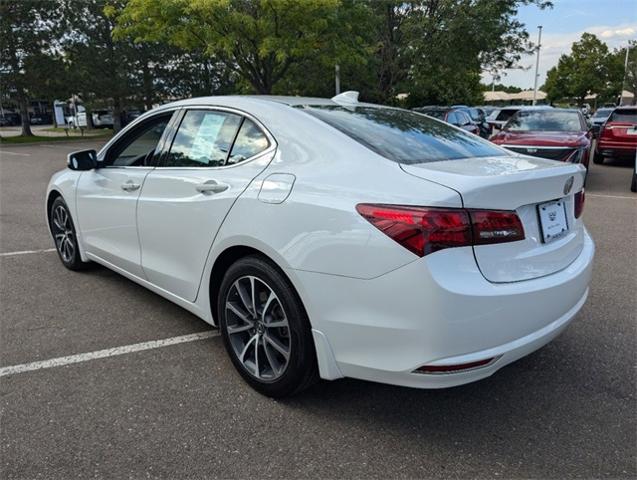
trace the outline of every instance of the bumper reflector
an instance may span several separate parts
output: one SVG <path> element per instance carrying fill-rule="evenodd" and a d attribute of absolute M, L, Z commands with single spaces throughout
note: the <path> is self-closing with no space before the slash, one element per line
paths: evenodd
<path fill-rule="evenodd" d="M 415 370 L 414 373 L 429 374 L 436 374 L 459 373 L 463 371 L 475 369 L 489 365 L 500 357 L 493 357 L 486 359 L 468 363 L 451 365 L 424 365 Z"/>

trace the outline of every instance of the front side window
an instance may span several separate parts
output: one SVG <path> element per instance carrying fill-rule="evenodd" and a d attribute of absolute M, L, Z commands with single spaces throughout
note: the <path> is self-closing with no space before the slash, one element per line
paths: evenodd
<path fill-rule="evenodd" d="M 229 158 L 227 164 L 236 164 L 265 150 L 269 147 L 269 142 L 266 136 L 257 126 L 254 122 L 246 118 L 243 122 L 235 141 Z"/>
<path fill-rule="evenodd" d="M 326 105 L 300 107 L 305 112 L 325 122 L 371 150 L 389 159 L 399 163 L 414 164 L 475 157 L 498 156 L 506 156 L 507 152 L 487 141 L 461 130 L 457 130 L 442 122 L 411 111 L 392 108 L 363 106 L 346 108 L 338 106 Z"/>
<path fill-rule="evenodd" d="M 185 114 L 176 134 L 169 153 L 162 166 L 173 167 L 214 167 L 224 165 L 242 119 L 240 115 L 224 112 L 200 110 L 189 110 Z"/>
<path fill-rule="evenodd" d="M 520 111 L 514 116 L 509 121 L 505 126 L 505 130 L 513 132 L 540 131 L 567 132 L 579 132 L 585 129 L 578 111 L 541 110 L 539 111 Z"/>
<path fill-rule="evenodd" d="M 159 115 L 145 122 L 126 135 L 123 139 L 110 148 L 104 162 L 104 166 L 112 166 L 116 167 L 129 166 L 147 166 L 151 164 L 154 155 L 158 144 L 169 121 L 172 115 L 172 112 L 168 114 Z"/>

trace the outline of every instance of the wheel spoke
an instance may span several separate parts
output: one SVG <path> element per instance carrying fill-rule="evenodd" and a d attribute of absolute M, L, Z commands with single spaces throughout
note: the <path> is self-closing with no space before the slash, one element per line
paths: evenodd
<path fill-rule="evenodd" d="M 275 321 L 265 324 L 266 329 L 267 328 L 279 328 L 288 327 L 288 323 L 286 319 L 282 319 L 284 320 L 279 320 Z"/>
<path fill-rule="evenodd" d="M 253 277 L 249 277 L 250 281 L 251 291 L 251 300 L 252 312 L 255 317 L 257 316 L 257 312 L 255 300 L 255 294 L 256 296 L 255 289 L 255 278 Z"/>
<path fill-rule="evenodd" d="M 253 335 L 248 341 L 245 345 L 240 355 L 239 354 L 239 359 L 244 365 L 245 363 L 245 356 L 250 346 L 257 337 L 257 335 Z"/>
<path fill-rule="evenodd" d="M 241 311 L 237 306 L 230 302 L 227 302 L 226 307 L 227 309 L 231 311 L 244 322 L 249 322 L 253 323 L 251 319 L 248 317 L 249 313 L 247 314 Z"/>
<path fill-rule="evenodd" d="M 53 221 L 54 225 L 58 230 L 63 231 L 64 229 L 60 222 L 59 218 L 58 218 L 57 214 L 54 214 Z"/>
<path fill-rule="evenodd" d="M 268 343 L 284 357 L 287 362 L 289 355 L 289 350 L 278 340 L 265 333 L 264 336 L 265 341 Z"/>
<path fill-rule="evenodd" d="M 258 333 L 257 332 L 254 350 L 255 360 L 255 375 L 259 378 L 260 378 L 259 357 L 259 348 L 260 338 Z"/>
<path fill-rule="evenodd" d="M 263 349 L 265 353 L 266 358 L 275 377 L 279 375 L 280 369 L 280 367 L 279 362 L 276 361 L 274 357 L 270 351 L 266 342 L 264 342 L 263 345 Z"/>
<path fill-rule="evenodd" d="M 251 298 L 253 294 L 246 292 L 244 288 L 238 280 L 235 284 L 240 298 L 246 310 L 252 315 L 254 315 L 254 310 L 251 310 L 253 302 L 252 302 Z"/>
<path fill-rule="evenodd" d="M 248 323 L 248 324 L 236 326 L 232 326 L 228 325 L 227 328 L 228 334 L 232 335 L 235 334 L 247 331 L 254 327 L 254 323 Z"/>
<path fill-rule="evenodd" d="M 261 319 L 265 324 L 265 316 L 268 309 L 273 300 L 277 298 L 274 292 L 270 291 L 270 295 L 266 301 L 261 314 Z"/>

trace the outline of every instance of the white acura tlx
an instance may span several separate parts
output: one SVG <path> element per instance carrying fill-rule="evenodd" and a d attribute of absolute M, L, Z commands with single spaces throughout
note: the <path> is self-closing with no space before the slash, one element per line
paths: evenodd
<path fill-rule="evenodd" d="M 98 151 L 88 150 L 69 154 L 68 168 L 53 175 L 48 188 L 46 206 L 50 230 L 63 265 L 76 271 L 95 261 L 146 287 L 218 327 L 231 360 L 244 379 L 257 390 L 272 397 L 294 394 L 319 379 L 349 377 L 419 388 L 449 387 L 481 379 L 549 342 L 567 326 L 586 300 L 595 247 L 582 222 L 584 166 L 515 154 L 450 125 L 412 111 L 358 102 L 356 91 L 331 98 L 236 96 L 197 98 L 165 105 L 140 116 Z"/>

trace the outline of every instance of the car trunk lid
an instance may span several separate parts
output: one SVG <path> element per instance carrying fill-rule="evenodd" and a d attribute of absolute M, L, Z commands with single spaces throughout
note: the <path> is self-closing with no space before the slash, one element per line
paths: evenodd
<path fill-rule="evenodd" d="M 516 211 L 524 227 L 525 240 L 507 243 L 474 246 L 474 254 L 479 267 L 486 279 L 492 282 L 514 282 L 545 276 L 565 268 L 579 255 L 584 243 L 583 226 L 581 220 L 574 217 L 574 194 L 583 188 L 585 169 L 579 165 L 561 163 L 534 157 L 512 155 L 480 158 L 473 158 L 400 166 L 407 173 L 452 188 L 460 194 L 465 208 Z M 542 206 L 550 209 L 549 213 L 559 213 L 558 223 L 562 219 L 567 231 L 547 239 L 544 235 L 549 227 L 555 226 L 547 219 L 542 224 L 540 212 Z M 554 204 L 544 205 L 548 202 L 559 202 Z"/>

